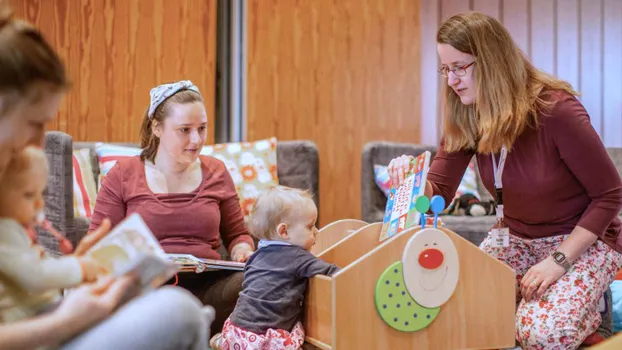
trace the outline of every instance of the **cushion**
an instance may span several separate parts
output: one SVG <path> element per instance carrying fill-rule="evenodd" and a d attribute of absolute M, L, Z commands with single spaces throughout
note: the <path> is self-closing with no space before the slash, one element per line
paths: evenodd
<path fill-rule="evenodd" d="M 391 183 L 389 175 L 387 170 L 387 166 L 376 164 L 374 166 L 374 179 L 376 183 L 379 188 L 384 194 L 384 195 L 388 197 L 391 187 Z"/>
<path fill-rule="evenodd" d="M 259 194 L 273 186 L 278 185 L 277 164 L 277 157 L 276 152 L 277 138 L 272 138 L 251 142 L 244 142 L 212 145 L 203 147 L 201 154 L 214 157 L 224 162 L 231 175 L 237 191 L 245 218 L 248 219 L 248 216 Z"/>
<path fill-rule="evenodd" d="M 73 199 L 74 217 L 83 217 L 90 218 L 95 204 L 97 193 L 97 189 L 95 181 L 93 177 L 93 171 L 90 156 L 90 150 L 87 148 L 74 150 L 72 155 L 73 171 Z"/>
<path fill-rule="evenodd" d="M 97 184 L 101 183 L 101 179 L 106 176 L 109 171 L 115 165 L 117 161 L 127 157 L 131 157 L 140 155 L 141 149 L 137 147 L 124 146 L 99 142 L 95 144 L 95 152 L 97 155 L 100 172 L 100 177 Z"/>

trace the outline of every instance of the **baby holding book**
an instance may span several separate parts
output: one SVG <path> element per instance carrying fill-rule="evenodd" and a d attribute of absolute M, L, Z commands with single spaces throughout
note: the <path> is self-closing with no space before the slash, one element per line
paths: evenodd
<path fill-rule="evenodd" d="M 309 278 L 319 274 L 331 275 L 339 270 L 336 266 L 322 261 L 308 251 L 315 245 L 317 209 L 309 192 L 281 186 L 277 186 L 260 195 L 254 206 L 249 224 L 250 233 L 260 240 L 257 251 L 250 257 L 245 266 L 243 288 L 233 312 L 224 324 L 222 333 L 214 336 L 210 342 L 213 349 L 300 349 L 304 341 L 305 333 L 300 321 L 303 310 L 304 297 Z"/>
<path fill-rule="evenodd" d="M 0 180 L 0 209 L 0 321 L 9 322 L 26 318 L 46 312 L 55 306 L 61 295 L 61 289 L 78 286 L 84 281 L 93 281 L 101 274 L 106 271 L 92 258 L 80 256 L 65 256 L 57 258 L 49 255 L 37 244 L 34 226 L 43 212 L 44 204 L 43 193 L 45 189 L 49 170 L 46 155 L 40 148 L 28 147 L 14 156 Z M 66 247 L 69 242 L 65 239 L 57 236 L 60 240 L 59 244 Z"/>

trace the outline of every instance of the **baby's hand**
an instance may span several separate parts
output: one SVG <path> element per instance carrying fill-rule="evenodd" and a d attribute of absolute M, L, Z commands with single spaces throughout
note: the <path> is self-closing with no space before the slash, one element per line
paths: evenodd
<path fill-rule="evenodd" d="M 96 260 L 90 257 L 83 256 L 78 258 L 78 260 L 81 266 L 83 274 L 83 278 L 84 282 L 91 282 L 96 280 L 98 276 L 103 275 L 108 273 L 107 269 L 100 263 Z"/>

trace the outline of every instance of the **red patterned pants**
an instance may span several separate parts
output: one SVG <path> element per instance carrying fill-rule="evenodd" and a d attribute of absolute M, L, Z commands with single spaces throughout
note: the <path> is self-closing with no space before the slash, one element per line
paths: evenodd
<path fill-rule="evenodd" d="M 550 287 L 540 299 L 527 302 L 520 295 L 519 283 L 530 267 L 542 261 L 558 248 L 566 236 L 557 236 L 531 240 L 522 239 L 510 234 L 509 248 L 495 248 L 491 246 L 490 234 L 480 245 L 481 249 L 513 268 L 517 275 L 517 294 L 516 337 L 524 349 L 576 349 L 586 337 L 594 332 L 602 321 L 598 308 L 598 301 L 612 282 L 622 263 L 622 256 L 599 239 L 574 263 L 571 269 Z"/>

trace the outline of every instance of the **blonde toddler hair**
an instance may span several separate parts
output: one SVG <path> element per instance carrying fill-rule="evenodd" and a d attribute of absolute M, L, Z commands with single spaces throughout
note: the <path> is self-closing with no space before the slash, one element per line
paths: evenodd
<path fill-rule="evenodd" d="M 292 217 L 295 212 L 315 205 L 312 194 L 308 191 L 282 186 L 275 186 L 259 196 L 252 210 L 249 225 L 249 230 L 251 234 L 258 239 L 271 240 L 278 238 L 277 227 L 280 223 L 287 223 Z"/>
<path fill-rule="evenodd" d="M 6 188 L 6 186 L 11 186 L 20 182 L 20 180 L 25 179 L 22 175 L 26 172 L 33 170 L 40 171 L 41 176 L 47 177 L 49 170 L 48 160 L 46 154 L 41 148 L 33 146 L 28 146 L 20 152 L 14 155 L 12 158 L 0 180 L 0 188 Z"/>

